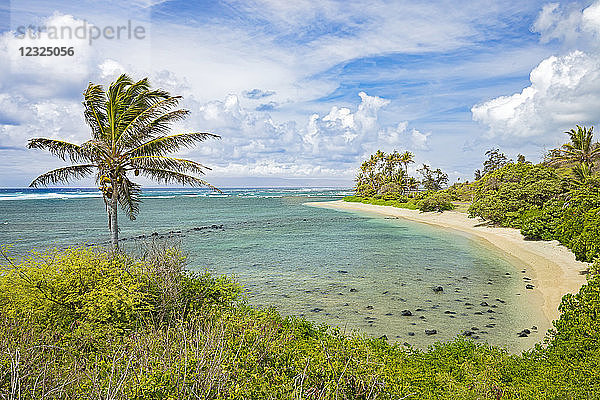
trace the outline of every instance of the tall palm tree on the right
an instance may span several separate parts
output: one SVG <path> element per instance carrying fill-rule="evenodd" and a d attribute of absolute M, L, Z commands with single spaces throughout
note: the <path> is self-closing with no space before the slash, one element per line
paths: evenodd
<path fill-rule="evenodd" d="M 551 154 L 550 164 L 559 165 L 563 165 L 584 164 L 591 172 L 594 161 L 600 158 L 600 146 L 597 142 L 593 142 L 593 127 L 588 128 L 577 125 L 576 128 L 565 132 L 570 136 L 570 143 L 565 144 L 559 149 L 553 150 Z"/>

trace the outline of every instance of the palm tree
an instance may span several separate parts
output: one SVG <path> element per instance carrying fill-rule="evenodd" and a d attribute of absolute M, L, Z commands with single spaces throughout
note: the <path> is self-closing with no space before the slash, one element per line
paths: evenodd
<path fill-rule="evenodd" d="M 408 169 L 408 164 L 413 163 L 414 163 L 414 154 L 413 154 L 408 151 L 406 151 L 400 155 L 401 161 L 401 162 L 404 166 L 404 171 L 406 176 L 408 176 L 408 172 L 407 167 Z"/>
<path fill-rule="evenodd" d="M 593 139 L 593 127 L 588 128 L 577 125 L 577 129 L 572 129 L 566 132 L 570 137 L 570 143 L 565 144 L 559 149 L 552 151 L 550 155 L 551 159 L 549 163 L 563 165 L 577 163 L 585 164 L 592 169 L 593 163 L 600 155 L 600 146 L 592 141 Z"/>
<path fill-rule="evenodd" d="M 131 173 L 136 176 L 141 175 L 161 183 L 176 183 L 184 185 L 214 187 L 203 180 L 190 174 L 202 174 L 208 168 L 194 161 L 166 156 L 182 147 L 188 147 L 210 138 L 221 138 L 216 134 L 200 132 L 171 134 L 171 124 L 184 119 L 190 111 L 177 108 L 181 96 L 171 96 L 168 92 L 158 89 L 151 89 L 147 78 L 135 82 L 124 73 L 105 90 L 101 85 L 89 84 L 84 94 L 84 117 L 91 130 L 91 139 L 80 145 L 47 138 L 36 138 L 29 141 L 28 148 L 44 149 L 64 160 L 68 159 L 75 164 L 53 170 L 39 176 L 31 182 L 30 187 L 43 186 L 85 177 L 95 173 L 95 179 L 103 196 L 108 216 L 112 246 L 118 250 L 118 227 L 117 214 L 118 203 L 130 219 L 134 220 L 139 210 L 141 187 L 129 179 Z"/>

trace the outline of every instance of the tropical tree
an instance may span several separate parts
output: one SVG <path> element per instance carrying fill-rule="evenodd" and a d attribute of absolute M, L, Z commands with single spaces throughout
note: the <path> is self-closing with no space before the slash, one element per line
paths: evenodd
<path fill-rule="evenodd" d="M 421 181 L 426 190 L 434 191 L 441 190 L 448 182 L 448 175 L 438 168 L 435 170 L 431 169 L 429 165 L 423 164 L 422 168 L 416 170 L 421 174 L 423 178 Z"/>
<path fill-rule="evenodd" d="M 588 128 L 577 125 L 576 128 L 565 132 L 570 136 L 570 143 L 565 144 L 559 149 L 552 150 L 550 154 L 550 164 L 559 165 L 568 165 L 576 163 L 586 164 L 592 170 L 594 161 L 600 157 L 600 145 L 593 142 L 593 127 Z"/>
<path fill-rule="evenodd" d="M 375 153 L 367 160 L 361 164 L 360 170 L 356 177 L 356 192 L 360 195 L 368 196 L 379 193 L 385 187 L 386 191 L 392 188 L 398 188 L 401 192 L 405 191 L 408 177 L 406 173 L 406 164 L 412 162 L 413 155 L 408 152 L 402 154 L 396 151 L 388 154 L 380 150 Z"/>
<path fill-rule="evenodd" d="M 414 163 L 414 154 L 409 152 L 410 151 L 406 151 L 400 155 L 401 162 L 404 166 L 404 171 L 406 176 L 408 176 L 408 164 L 413 163 Z"/>
<path fill-rule="evenodd" d="M 95 174 L 95 179 L 103 196 L 108 216 L 108 222 L 113 248 L 118 249 L 118 227 L 117 212 L 119 204 L 130 219 L 134 220 L 139 210 L 141 186 L 130 180 L 131 175 L 141 175 L 161 183 L 176 183 L 184 185 L 214 187 L 194 175 L 201 175 L 208 168 L 194 161 L 167 156 L 182 147 L 190 147 L 201 141 L 219 136 L 211 133 L 201 132 L 170 134 L 173 123 L 184 119 L 190 111 L 177 108 L 182 96 L 172 96 L 166 91 L 151 88 L 147 78 L 135 82 L 128 76 L 123 74 L 105 90 L 102 86 L 90 83 L 84 93 L 84 117 L 91 130 L 91 139 L 80 145 L 54 139 L 36 138 L 29 141 L 28 148 L 48 150 L 51 154 L 75 164 L 46 172 L 32 181 L 29 187 L 35 187 L 67 182 Z"/>
<path fill-rule="evenodd" d="M 498 148 L 493 148 L 487 151 L 486 151 L 485 155 L 488 156 L 488 159 L 484 161 L 484 167 L 481 176 L 483 176 L 496 170 L 501 168 L 508 163 L 512 163 L 512 159 L 509 160 L 504 153 L 500 152 Z"/>

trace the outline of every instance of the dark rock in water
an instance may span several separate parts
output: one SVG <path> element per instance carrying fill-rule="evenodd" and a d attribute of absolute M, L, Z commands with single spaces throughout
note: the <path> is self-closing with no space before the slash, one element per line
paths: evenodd
<path fill-rule="evenodd" d="M 338 295 L 345 295 L 341 292 L 339 292 Z"/>
<path fill-rule="evenodd" d="M 413 332 L 408 332 L 409 337 L 410 336 L 414 336 L 416 334 Z"/>
<path fill-rule="evenodd" d="M 455 314 L 457 313 L 449 310 L 448 310 L 443 313 L 445 314 Z"/>
<path fill-rule="evenodd" d="M 379 339 L 384 340 L 388 340 L 387 335 L 381 335 L 383 336 L 379 337 Z"/>
<path fill-rule="evenodd" d="M 526 270 L 521 270 L 522 273 L 526 273 Z"/>
<path fill-rule="evenodd" d="M 442 286 L 436 286 L 438 287 L 434 287 L 433 290 L 436 293 L 440 293 L 444 291 L 442 290 L 444 290 Z"/>
<path fill-rule="evenodd" d="M 408 342 L 404 342 L 403 345 L 407 347 L 410 347 L 410 344 Z"/>
<path fill-rule="evenodd" d="M 521 331 L 524 333 L 529 334 L 532 332 L 528 329 L 525 329 Z"/>
<path fill-rule="evenodd" d="M 489 306 L 492 308 L 497 308 L 498 306 L 494 304 L 494 305 Z"/>
<path fill-rule="evenodd" d="M 412 312 L 409 310 L 402 310 L 401 313 L 402 316 L 412 316 Z"/>
<path fill-rule="evenodd" d="M 531 329 L 533 330 L 537 330 L 538 329 L 537 326 L 534 325 L 534 327 L 533 325 Z"/>
<path fill-rule="evenodd" d="M 520 332 L 519 334 L 518 332 L 518 337 L 529 337 L 527 336 L 529 335 L 524 332 Z"/>
<path fill-rule="evenodd" d="M 488 334 L 488 332 L 484 330 L 478 332 L 481 334 Z"/>
<path fill-rule="evenodd" d="M 425 332 L 426 335 L 433 335 L 437 334 L 437 330 L 433 329 L 426 329 Z"/>
<path fill-rule="evenodd" d="M 337 272 L 342 274 L 346 274 L 349 272 L 345 270 L 339 270 Z"/>
<path fill-rule="evenodd" d="M 389 312 L 384 315 L 388 316 L 392 316 L 394 314 L 390 312 Z"/>
<path fill-rule="evenodd" d="M 419 318 L 423 320 L 423 319 L 427 318 L 424 316 L 420 316 Z"/>
<path fill-rule="evenodd" d="M 495 300 L 503 304 L 505 303 L 505 301 L 501 299 L 497 298 Z"/>
<path fill-rule="evenodd" d="M 464 303 L 465 306 L 473 306 L 473 304 L 468 302 Z"/>
<path fill-rule="evenodd" d="M 319 312 L 323 311 L 323 309 L 316 307 L 312 309 L 311 312 Z"/>
<path fill-rule="evenodd" d="M 488 308 L 487 313 L 495 313 L 495 311 L 491 309 L 489 309 Z"/>
<path fill-rule="evenodd" d="M 384 291 L 382 294 L 384 295 L 389 293 L 389 291 Z"/>
<path fill-rule="evenodd" d="M 478 311 L 478 312 L 473 313 L 476 315 L 483 315 L 483 313 Z"/>
<path fill-rule="evenodd" d="M 532 279 L 528 277 L 523 277 L 523 281 L 524 280 L 530 281 Z"/>
<path fill-rule="evenodd" d="M 414 311 L 420 312 L 425 311 L 425 310 L 421 308 L 418 308 Z"/>
<path fill-rule="evenodd" d="M 530 289 L 530 290 L 534 288 L 534 285 L 530 284 L 527 284 L 526 287 L 526 289 Z"/>
<path fill-rule="evenodd" d="M 473 332 L 468 330 L 463 332 L 462 331 L 462 335 L 468 337 L 473 335 Z"/>
<path fill-rule="evenodd" d="M 344 306 L 349 306 L 349 303 L 345 303 Z"/>
<path fill-rule="evenodd" d="M 357 289 L 353 288 L 352 289 L 351 287 L 350 292 L 357 292 Z"/>
<path fill-rule="evenodd" d="M 373 306 L 371 305 L 369 305 L 365 308 L 368 310 L 372 310 L 373 308 Z"/>
<path fill-rule="evenodd" d="M 480 329 L 476 327 L 472 327 L 471 330 L 476 331 Z"/>
<path fill-rule="evenodd" d="M 491 323 L 493 324 L 488 324 L 484 326 L 487 328 L 494 328 L 495 326 L 495 324 Z"/>
<path fill-rule="evenodd" d="M 412 324 L 413 326 L 418 324 L 414 323 L 416 322 L 411 322 L 411 326 Z"/>
<path fill-rule="evenodd" d="M 364 318 L 365 320 L 370 321 L 374 321 L 376 318 L 368 316 Z"/>
<path fill-rule="evenodd" d="M 508 273 L 505 273 L 506 276 L 510 276 L 511 274 L 507 272 Z"/>
<path fill-rule="evenodd" d="M 154 232 L 150 235 L 153 237 L 159 236 L 159 233 L 158 232 Z"/>
<path fill-rule="evenodd" d="M 482 306 L 487 307 L 488 305 L 488 303 L 484 301 L 483 301 L 479 304 Z"/>

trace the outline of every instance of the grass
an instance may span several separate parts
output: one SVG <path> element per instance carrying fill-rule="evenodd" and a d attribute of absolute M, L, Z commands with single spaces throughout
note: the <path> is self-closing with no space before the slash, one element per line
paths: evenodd
<path fill-rule="evenodd" d="M 369 198 L 365 198 L 358 196 L 346 196 L 343 200 L 347 202 L 357 202 L 361 203 L 377 205 L 386 206 L 390 206 L 398 208 L 402 208 L 414 210 L 419 209 L 416 203 L 410 201 L 406 202 L 395 200 L 389 200 Z"/>

